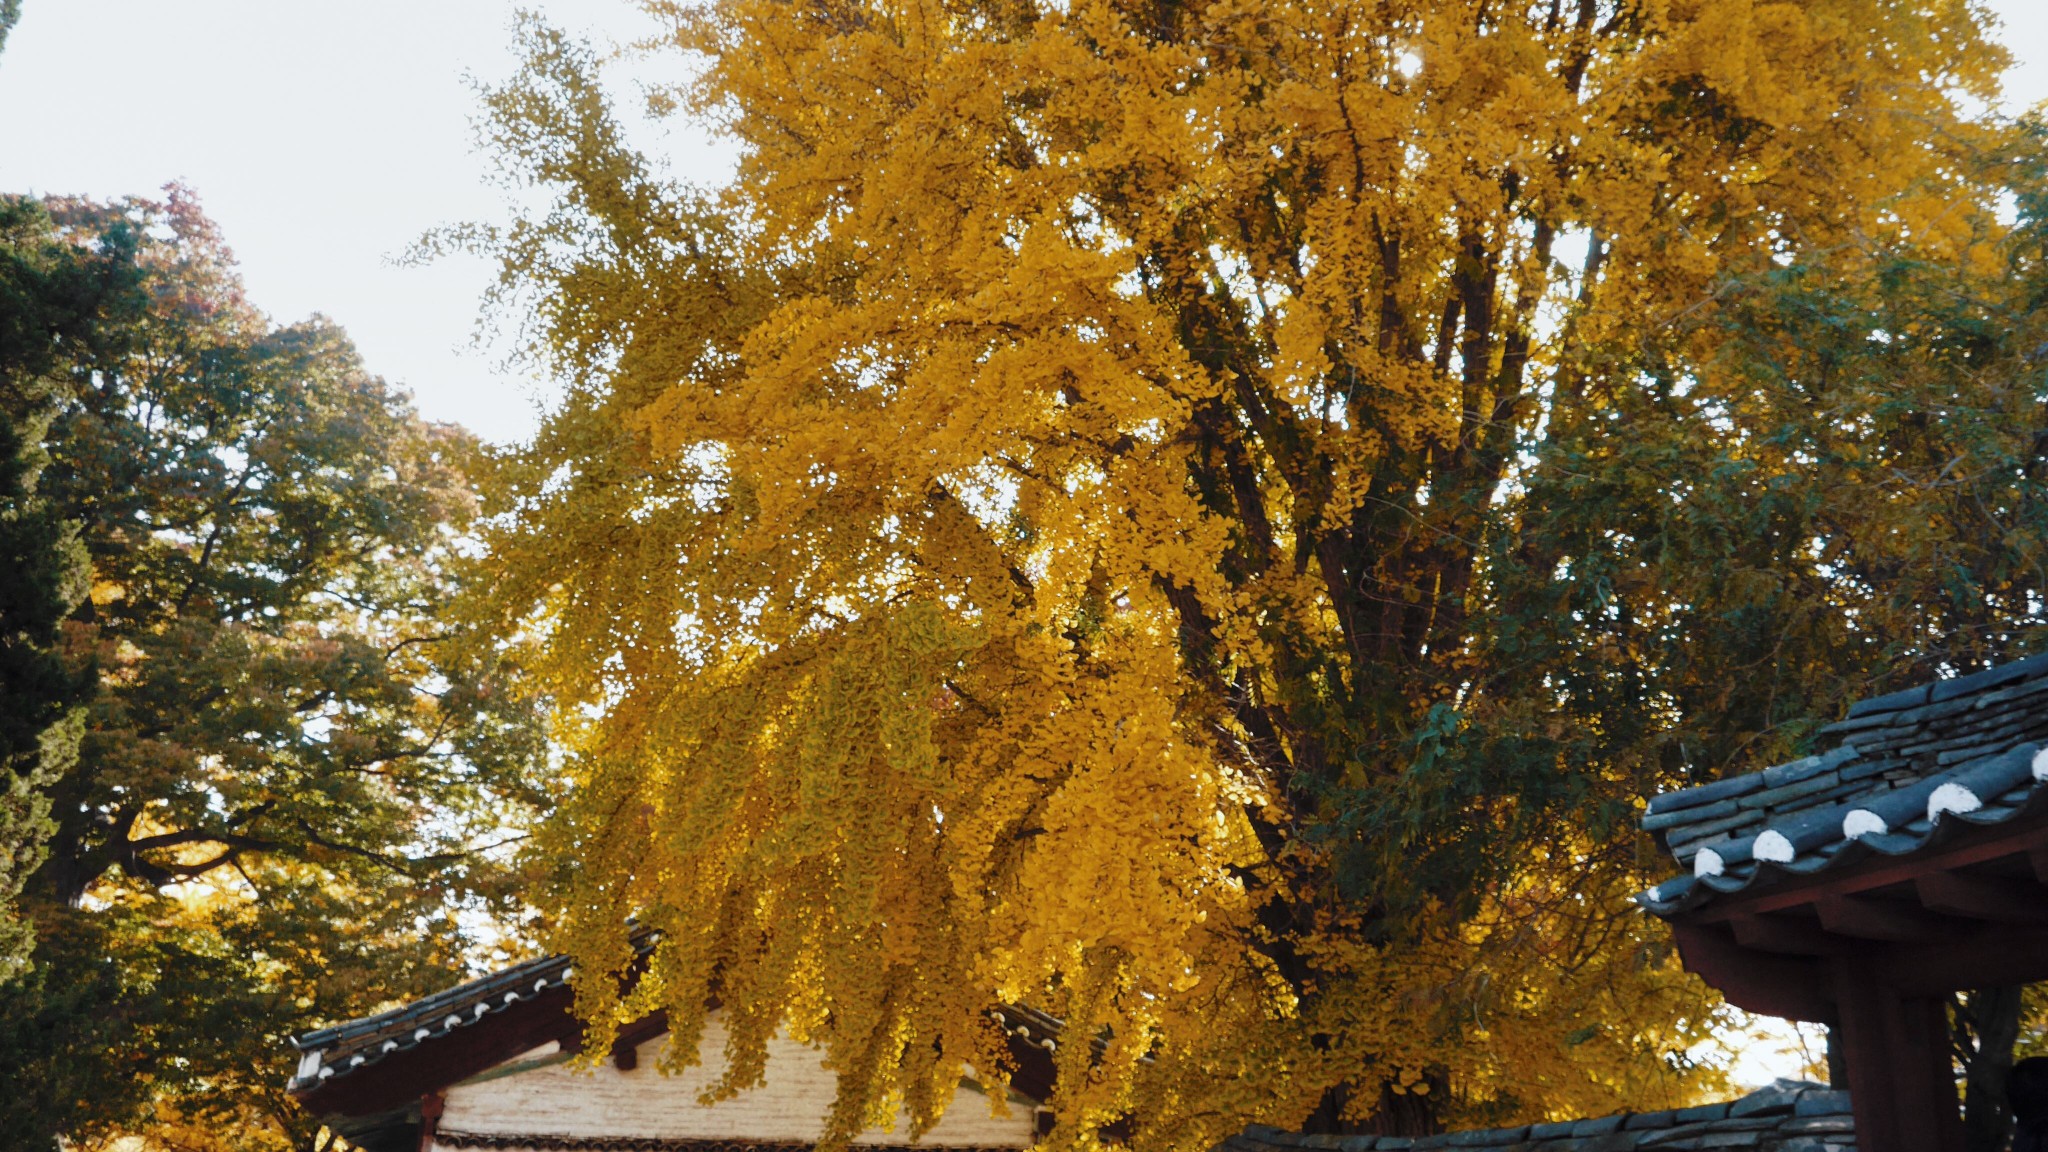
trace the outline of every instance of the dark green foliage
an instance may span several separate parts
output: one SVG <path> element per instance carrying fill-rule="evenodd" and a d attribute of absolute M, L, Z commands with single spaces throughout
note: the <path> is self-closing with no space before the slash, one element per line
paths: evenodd
<path fill-rule="evenodd" d="M 90 572 L 75 526 L 38 487 L 48 461 L 42 438 L 63 404 L 62 382 L 54 374 L 73 348 L 87 344 L 98 319 L 133 287 L 118 251 L 92 254 L 58 240 L 52 219 L 32 200 L 0 199 L 0 985 L 13 976 L 27 955 L 32 935 L 15 908 L 25 881 L 41 862 L 50 829 L 47 790 L 76 757 L 79 706 L 91 690 L 91 671 L 64 651 L 61 624 L 85 595 Z"/>
<path fill-rule="evenodd" d="M 2048 335 L 2048 191 L 2039 130 L 2027 127 L 1987 146 L 1979 175 L 1987 200 L 2008 191 L 2019 208 L 2016 227 L 1970 239 L 1961 258 L 1936 262 L 1908 241 L 1810 252 L 1784 267 L 1765 259 L 1724 282 L 1715 301 L 1628 349 L 1577 347 L 1556 372 L 1539 434 L 1525 439 L 1512 492 L 1491 510 L 1472 616 L 1475 652 L 1456 707 L 1446 700 L 1400 735 L 1409 769 L 1333 795 L 1328 837 L 1360 846 L 1343 871 L 1355 890 L 1390 902 L 1468 892 L 1518 849 L 1568 830 L 1651 873 L 1669 865 L 1632 832 L 1639 797 L 1796 757 L 1853 699 L 1941 675 L 1966 672 L 2039 650 L 2048 619 Z"/>
<path fill-rule="evenodd" d="M 314 1127 L 284 1096 L 290 1033 L 455 980 L 476 944 L 458 918 L 466 912 L 512 919 L 518 907 L 502 850 L 540 796 L 528 780 L 541 749 L 535 708 L 500 653 L 451 632 L 439 610 L 456 591 L 462 534 L 474 515 L 465 433 L 419 420 L 401 395 L 366 373 L 344 334 L 322 319 L 278 328 L 243 299 L 227 249 L 187 194 L 175 189 L 165 202 L 10 201 L 55 272 L 17 296 L 90 303 L 47 314 L 81 318 L 47 346 L 38 406 L 17 427 L 43 533 L 28 540 L 69 566 L 0 602 L 37 607 L 42 675 L 71 693 L 75 754 L 34 791 L 55 831 L 25 897 L 39 931 L 32 974 L 0 992 L 0 1150 L 47 1150 L 60 1135 L 76 1140 L 146 1131 L 161 1143 L 221 1149 L 309 1147 Z M 13 330 L 60 331 L 25 305 L 1 309 L 0 347 L 35 346 Z"/>

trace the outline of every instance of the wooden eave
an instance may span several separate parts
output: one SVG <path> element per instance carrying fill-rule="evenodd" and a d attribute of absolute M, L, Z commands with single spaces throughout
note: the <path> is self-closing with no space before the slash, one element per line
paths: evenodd
<path fill-rule="evenodd" d="M 552 1041 L 571 1053 L 582 1050 L 584 1029 L 573 1013 L 573 992 L 567 984 L 559 983 L 464 1023 L 331 1077 L 295 1082 L 288 1091 L 315 1116 L 374 1117 L 415 1110 L 424 1096 L 440 1092 Z M 1028 1008 L 994 1009 L 1014 1064 L 1009 1086 L 1031 1099 L 1042 1101 L 1051 1096 L 1055 1067 L 1049 1043 L 1056 1042 L 1060 1022 Z M 614 1067 L 628 1071 L 638 1065 L 637 1047 L 670 1031 L 666 1013 L 658 1012 L 621 1028 L 609 1054 Z"/>
<path fill-rule="evenodd" d="M 1948 997 L 1956 990 L 2048 980 L 2048 809 L 2030 803 L 2026 810 L 1992 824 L 1955 825 L 1919 850 L 1893 857 L 1876 856 L 1802 876 L 1784 873 L 1667 916 L 1685 964 L 1742 1009 L 1832 1026 L 1846 1065 L 1859 1147 L 1866 1152 L 1962 1152 L 1963 1139 L 1950 1056 Z"/>
<path fill-rule="evenodd" d="M 1741 1008 L 1799 1020 L 1831 1023 L 1837 1014 L 1829 963 L 1849 956 L 1875 964 L 1874 976 L 1906 996 L 1934 996 L 1976 987 L 2048 980 L 2048 810 L 1999 824 L 1964 830 L 1946 843 L 1900 858 L 1875 857 L 1853 867 L 1802 877 L 1787 876 L 1667 917 L 1686 964 Z"/>
<path fill-rule="evenodd" d="M 290 1093 L 312 1114 L 324 1116 L 366 1116 L 414 1105 L 424 1095 L 442 1090 L 550 1042 L 559 1042 L 565 1050 L 580 1051 L 583 1029 L 573 1013 L 573 993 L 567 985 L 559 984 L 520 1002 L 343 1074 L 306 1084 L 294 1083 Z"/>

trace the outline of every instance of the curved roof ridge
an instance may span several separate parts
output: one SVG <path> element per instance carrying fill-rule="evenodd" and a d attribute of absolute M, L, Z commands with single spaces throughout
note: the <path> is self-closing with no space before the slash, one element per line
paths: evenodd
<path fill-rule="evenodd" d="M 1661 883 L 1637 897 L 1646 910 L 1665 917 L 1776 878 L 1847 867 L 1876 855 L 1901 856 L 1937 845 L 1967 827 L 1997 824 L 2048 806 L 2048 677 L 2048 652 L 1964 675 L 1934 681 L 1856 702 L 1844 719 L 1819 730 L 1834 743 L 1815 755 L 1651 798 L 1641 821 L 1687 873 Z"/>

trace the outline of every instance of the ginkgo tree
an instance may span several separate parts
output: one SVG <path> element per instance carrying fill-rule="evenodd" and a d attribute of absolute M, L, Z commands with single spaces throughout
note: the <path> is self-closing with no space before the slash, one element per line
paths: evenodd
<path fill-rule="evenodd" d="M 1856 0 L 1237 2 L 720 0 L 650 6 L 672 26 L 681 82 L 656 97 L 738 143 L 738 173 L 715 191 L 670 184 L 622 139 L 582 48 L 529 23 L 525 75 L 490 95 L 490 131 L 511 172 L 559 191 L 549 211 L 465 238 L 503 256 L 502 294 L 567 392 L 533 445 L 502 460 L 488 612 L 541 645 L 574 786 L 538 857 L 558 867 L 542 897 L 583 973 L 578 1004 L 598 1029 L 665 1007 L 686 1060 L 713 996 L 728 1015 L 732 1089 L 751 1081 L 777 1028 L 821 1044 L 840 1079 L 834 1138 L 904 1110 L 922 1128 L 963 1078 L 1006 1068 L 990 1004 L 1022 1000 L 1064 1017 L 1054 1143 L 1087 1147 L 1107 1127 L 1147 1146 L 1204 1147 L 1249 1119 L 1395 1132 L 1685 1100 L 1716 1076 L 1693 1058 L 1715 1010 L 1626 901 L 1662 865 L 1632 825 L 1642 795 L 1790 752 L 1870 677 L 1941 666 L 1932 608 L 1903 640 L 1852 609 L 1868 589 L 1813 516 L 1710 523 L 1802 462 L 1755 449 L 1771 420 L 1834 426 L 1797 388 L 1756 391 L 1769 342 L 1749 341 L 1729 303 L 1810 260 L 1846 266 L 1893 247 L 1981 279 L 2001 272 L 1999 124 L 1960 109 L 1991 92 L 2003 59 L 1967 3 Z M 661 935 L 634 979 L 628 919 Z M 1892 426 L 1850 420 L 1841 439 L 1881 445 Z"/>

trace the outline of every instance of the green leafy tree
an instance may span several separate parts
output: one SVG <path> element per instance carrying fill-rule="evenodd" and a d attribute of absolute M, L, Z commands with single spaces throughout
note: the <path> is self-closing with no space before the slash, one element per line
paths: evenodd
<path fill-rule="evenodd" d="M 0 0 L 0 50 L 4 50 L 7 37 L 19 19 L 21 8 L 21 0 Z"/>
<path fill-rule="evenodd" d="M 32 975 L 0 1000 L 0 1147 L 47 1149 L 53 1140 L 128 1132 L 185 1147 L 280 1147 L 311 1142 L 310 1122 L 283 1098 L 289 1032 L 446 983 L 476 945 L 460 918 L 517 908 L 501 848 L 540 796 L 528 778 L 541 750 L 530 703 L 498 653 L 466 643 L 439 620 L 475 509 L 466 467 L 476 447 L 461 430 L 419 420 L 402 396 L 366 372 L 344 334 L 323 319 L 277 327 L 244 299 L 228 250 L 189 195 L 175 188 L 164 201 L 46 201 L 51 238 L 65 248 L 122 259 L 136 286 L 59 355 L 39 492 L 90 560 L 91 590 L 65 624 L 71 656 L 96 669 L 73 762 L 48 789 L 52 835 L 28 894 L 42 932 Z"/>
<path fill-rule="evenodd" d="M 2048 607 L 2048 162 L 2040 125 L 2028 122 L 1990 140 L 1965 163 L 1979 185 L 2011 193 L 2017 216 L 2010 229 L 1980 221 L 1943 258 L 1923 240 L 1844 242 L 1723 283 L 1715 305 L 1647 340 L 1642 358 L 1586 375 L 1582 386 L 1597 402 L 1558 411 L 1532 469 L 1519 529 L 1497 554 L 1492 666 L 1551 685 L 1562 705 L 1560 720 L 1614 761 L 1635 764 L 1644 789 L 1751 769 L 1810 750 L 1813 733 L 1857 697 L 2041 651 Z M 2011 1134 L 2002 1083 L 2022 1029 L 2022 989 L 1994 987 L 1959 998 L 1954 1018 L 1972 1152 L 1994 1152 Z"/>
<path fill-rule="evenodd" d="M 51 827 L 47 790 L 75 758 L 80 710 L 91 680 L 62 649 L 61 624 L 85 595 L 88 567 L 75 527 L 38 489 L 48 458 L 41 441 L 62 402 L 61 383 L 51 375 L 72 346 L 90 339 L 94 321 L 108 300 L 120 295 L 133 278 L 124 276 L 121 251 L 93 254 L 57 240 L 50 218 L 31 200 L 0 201 L 0 983 L 6 983 L 25 960 L 33 937 L 15 908 L 24 883 L 40 863 Z"/>

